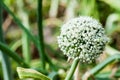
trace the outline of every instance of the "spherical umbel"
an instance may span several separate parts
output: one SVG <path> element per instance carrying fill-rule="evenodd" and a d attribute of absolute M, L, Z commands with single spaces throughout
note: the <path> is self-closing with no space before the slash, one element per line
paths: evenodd
<path fill-rule="evenodd" d="M 58 35 L 58 44 L 60 48 L 63 52 L 66 55 L 71 58 L 79 58 L 81 62 L 87 62 L 89 63 L 95 60 L 103 51 L 105 47 L 105 46 L 109 39 L 105 34 L 104 28 L 102 26 L 98 21 L 90 17 L 84 16 L 80 16 L 82 17 L 75 18 L 71 20 L 70 20 L 61 27 L 61 32 L 59 37 Z"/>

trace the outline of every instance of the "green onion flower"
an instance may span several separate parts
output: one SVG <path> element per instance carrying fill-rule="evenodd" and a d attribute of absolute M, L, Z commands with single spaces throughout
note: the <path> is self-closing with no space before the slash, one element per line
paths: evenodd
<path fill-rule="evenodd" d="M 82 62 L 86 62 L 90 63 L 96 59 L 103 51 L 107 42 L 109 41 L 109 38 L 105 35 L 105 31 L 101 24 L 96 20 L 90 17 L 84 16 L 80 16 L 82 17 L 75 18 L 71 20 L 70 20 L 61 27 L 61 32 L 59 37 L 58 35 L 58 43 L 60 48 L 63 52 L 66 55 L 70 58 L 80 58 L 78 59 Z"/>

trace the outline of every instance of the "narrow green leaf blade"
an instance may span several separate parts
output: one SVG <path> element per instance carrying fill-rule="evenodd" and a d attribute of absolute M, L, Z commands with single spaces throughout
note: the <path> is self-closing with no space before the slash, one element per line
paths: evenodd
<path fill-rule="evenodd" d="M 26 69 L 21 67 L 17 67 L 17 71 L 20 79 L 33 78 L 33 79 L 42 80 L 49 80 L 51 79 L 41 73 L 35 70 L 31 69 Z"/>

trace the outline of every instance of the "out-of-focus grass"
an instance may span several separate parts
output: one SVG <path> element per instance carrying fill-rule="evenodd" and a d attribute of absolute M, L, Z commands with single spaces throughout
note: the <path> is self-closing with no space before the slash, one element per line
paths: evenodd
<path fill-rule="evenodd" d="M 55 0 L 53 0 L 43 0 L 42 10 L 43 12 L 43 27 L 44 33 L 43 37 L 44 37 L 45 50 L 50 57 L 54 64 L 60 68 L 57 69 L 63 69 L 63 73 L 64 71 L 65 75 L 69 67 L 69 63 L 68 65 L 66 62 L 67 59 L 62 53 L 59 49 L 57 43 L 57 38 L 56 38 L 59 33 L 61 25 L 66 21 L 70 19 L 70 18 L 77 17 L 82 15 L 86 15 L 91 16 L 98 19 L 101 22 L 105 29 L 107 34 L 111 39 L 111 41 L 109 45 L 110 49 L 106 48 L 105 55 L 104 55 L 99 59 L 102 61 L 99 61 L 99 60 L 92 64 L 81 64 L 80 67 L 80 77 L 89 69 L 91 69 L 98 65 L 98 64 L 108 58 L 111 54 L 114 55 L 114 50 L 115 48 L 118 52 L 120 49 L 120 4 L 119 6 L 120 2 L 119 0 L 56 0 L 57 3 L 52 2 L 50 2 Z M 30 62 L 31 64 L 35 62 L 35 64 L 37 65 L 30 65 L 33 67 L 38 68 L 42 66 L 35 66 L 41 64 L 36 62 L 39 62 L 38 61 L 38 51 L 36 48 L 38 47 L 38 43 L 37 41 L 38 37 L 37 36 L 38 30 L 37 25 L 38 25 L 36 20 L 37 18 L 36 12 L 37 10 L 37 0 L 22 0 L 23 4 L 24 2 L 23 10 L 21 11 L 26 11 L 26 15 L 28 16 L 29 26 L 32 29 L 29 32 L 25 30 L 23 25 L 21 23 L 15 24 L 16 19 L 14 18 L 12 18 L 10 24 L 7 26 L 3 26 L 6 27 L 5 33 L 5 37 L 6 41 L 11 48 L 15 48 L 13 49 L 22 57 L 23 57 L 21 47 L 22 46 L 21 43 L 20 43 L 16 45 L 16 42 L 20 40 L 21 40 L 21 34 L 22 32 L 16 27 L 21 27 L 17 25 L 21 25 L 24 31 L 29 37 L 34 42 L 29 46 L 31 49 L 31 55 L 35 57 L 32 57 L 31 59 L 32 61 Z M 5 4 L 12 10 L 14 14 L 20 16 L 18 15 L 23 13 L 19 11 L 19 10 L 15 0 L 4 0 Z M 99 80 L 103 80 L 103 79 L 107 80 L 105 76 L 104 78 L 102 77 L 101 79 L 101 75 L 105 75 L 104 72 L 106 73 L 107 77 L 111 74 L 107 74 L 106 69 L 110 71 L 112 70 L 111 66 L 114 66 L 116 64 L 110 64 L 104 67 L 109 66 L 111 67 L 106 68 L 101 72 L 101 69 L 100 71 L 101 73 L 96 76 L 94 77 L 97 78 Z M 48 71 L 47 75 L 48 74 L 53 72 L 52 71 L 49 65 L 47 63 L 46 68 Z M 4 15 L 3 17 L 4 21 L 7 19 L 8 15 L 9 14 L 5 11 L 4 10 Z M 53 12 L 55 12 L 54 17 L 51 16 Z M 66 63 L 66 64 L 67 65 L 63 65 L 62 63 Z M 59 67 L 59 65 L 61 65 L 64 67 Z M 51 5 L 56 5 L 56 7 L 55 7 Z M 120 72 L 117 72 L 118 75 Z M 57 63 L 59 62 L 63 62 L 61 63 Z M 20 5 L 22 4 L 20 3 L 19 3 Z M 35 45 L 32 44 L 35 43 Z M 10 45 L 13 44 L 13 46 Z M 24 21 L 19 21 L 22 22 Z M 12 35 L 11 33 L 12 31 Z"/>

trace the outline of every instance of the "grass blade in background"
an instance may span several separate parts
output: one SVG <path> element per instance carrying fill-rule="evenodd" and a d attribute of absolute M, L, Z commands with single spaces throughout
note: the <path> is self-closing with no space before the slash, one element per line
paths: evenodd
<path fill-rule="evenodd" d="M 10 49 L 14 51 L 16 51 L 22 44 L 21 38 L 20 40 L 16 41 L 10 45 Z"/>
<path fill-rule="evenodd" d="M 69 0 L 68 3 L 68 4 L 65 15 L 66 15 L 65 20 L 66 21 L 70 19 L 75 17 L 75 10 L 76 6 L 74 5 L 77 5 L 77 0 Z"/>
<path fill-rule="evenodd" d="M 30 44 L 29 35 L 28 37 L 24 31 L 22 33 L 22 51 L 25 62 L 29 64 L 31 59 L 31 53 L 30 55 L 31 50 L 30 52 L 31 48 L 30 50 Z M 24 4 L 22 0 L 19 0 L 16 2 L 18 6 L 18 17 L 19 15 L 22 22 L 24 26 L 25 24 L 26 29 L 29 30 L 30 30 L 30 27 L 28 18 L 28 14 L 23 10 L 24 8 Z M 19 4 L 20 3 L 22 4 Z"/>
<path fill-rule="evenodd" d="M 107 45 L 105 48 L 106 53 L 111 56 L 111 55 L 120 54 L 120 50 L 119 52 L 118 50 L 113 48 L 113 47 Z"/>
<path fill-rule="evenodd" d="M 37 48 L 38 46 L 39 48 L 38 41 L 31 33 L 30 33 L 20 21 L 9 8 L 2 2 L 2 5 L 5 10 L 12 16 L 14 21 L 20 26 L 17 27 L 20 27 L 29 37 L 29 39 L 31 39 Z"/>
<path fill-rule="evenodd" d="M 53 70 L 57 70 L 56 66 L 54 66 L 54 65 L 49 57 L 45 52 L 44 42 L 43 35 L 43 31 L 42 18 L 42 0 L 38 0 L 38 4 L 37 8 L 38 6 L 37 11 L 38 9 L 37 14 L 38 28 L 38 37 L 39 37 L 38 41 L 39 39 L 38 50 L 41 57 L 42 63 L 42 68 L 45 69 L 45 65 L 47 61 L 48 63 Z"/>
<path fill-rule="evenodd" d="M 96 74 L 109 64 L 116 60 L 119 60 L 120 62 L 120 54 L 117 54 L 113 55 L 108 58 L 101 63 L 96 66 L 92 69 L 90 71 L 86 72 L 87 73 L 83 75 L 83 80 L 87 80 L 91 75 L 95 75 Z"/>
<path fill-rule="evenodd" d="M 12 16 L 14 21 L 20 26 L 17 27 L 19 27 L 25 32 L 28 37 L 29 35 L 29 39 L 32 40 L 35 45 L 38 49 L 39 51 L 39 43 L 38 45 L 39 41 L 30 33 L 20 21 L 9 8 L 2 2 L 2 5 L 7 12 Z"/>
<path fill-rule="evenodd" d="M 120 12 L 120 0 L 99 0 L 104 2 L 113 8 L 117 11 Z"/>
<path fill-rule="evenodd" d="M 42 64 L 42 68 L 45 69 L 45 53 L 44 49 L 45 51 L 44 46 L 43 36 L 43 32 L 42 19 L 42 0 L 38 0 L 38 6 L 37 15 L 38 27 L 38 31 L 39 39 L 40 51 L 41 55 L 39 56 L 41 56 Z"/>
<path fill-rule="evenodd" d="M 30 66 L 26 64 L 22 58 L 18 55 L 16 54 L 18 53 L 11 51 L 13 50 L 8 49 L 10 48 L 8 47 L 4 44 L 0 42 L 0 50 L 3 52 L 5 52 L 3 53 L 9 56 L 20 65 L 24 67 L 28 67 Z"/>
<path fill-rule="evenodd" d="M 2 67 L 4 78 L 4 80 L 13 80 L 12 72 L 11 68 L 11 64 L 8 56 L 2 52 L 0 51 L 1 56 L 2 60 Z M 0 0 L 0 42 L 3 42 L 4 44 L 4 40 L 2 26 L 2 22 L 3 18 L 2 20 L 3 17 L 2 12 L 2 8 L 1 4 L 2 4 Z"/>
<path fill-rule="evenodd" d="M 112 13 L 114 14 L 110 14 L 107 19 L 106 22 L 106 26 L 105 24 L 106 28 L 105 26 L 106 33 L 109 35 L 112 35 L 114 32 L 119 31 L 120 33 L 120 27 L 119 23 L 116 23 L 120 21 L 120 14 L 118 13 Z"/>
<path fill-rule="evenodd" d="M 59 0 L 51 0 L 51 4 L 49 12 L 49 17 L 54 18 L 58 17 L 57 16 L 59 4 Z"/>
<path fill-rule="evenodd" d="M 14 21 L 20 26 L 17 27 L 19 27 L 25 32 L 28 37 L 29 35 L 29 39 L 33 41 L 33 42 L 37 48 L 39 52 L 39 54 L 39 55 L 43 55 L 42 54 L 41 52 L 40 54 L 41 50 L 40 51 L 41 48 L 39 44 L 39 40 L 32 35 L 24 26 L 20 21 L 8 7 L 2 2 L 2 5 L 5 10 L 12 16 Z M 49 63 L 52 69 L 56 70 L 56 69 L 51 60 L 46 54 L 43 54 L 45 57 L 47 62 Z M 43 62 L 45 61 L 41 61 Z M 46 63 L 42 63 L 44 64 Z M 41 23 L 40 22 L 40 24 L 41 24 Z M 42 42 L 42 44 L 43 44 L 43 43 Z M 42 50 L 43 50 L 43 49 L 42 48 Z M 45 65 L 43 65 L 43 66 L 44 66 Z"/>
<path fill-rule="evenodd" d="M 80 15 L 91 16 L 97 19 L 99 19 L 99 14 L 97 9 L 96 0 L 81 0 L 80 3 L 80 7 L 81 5 L 80 10 Z"/>

